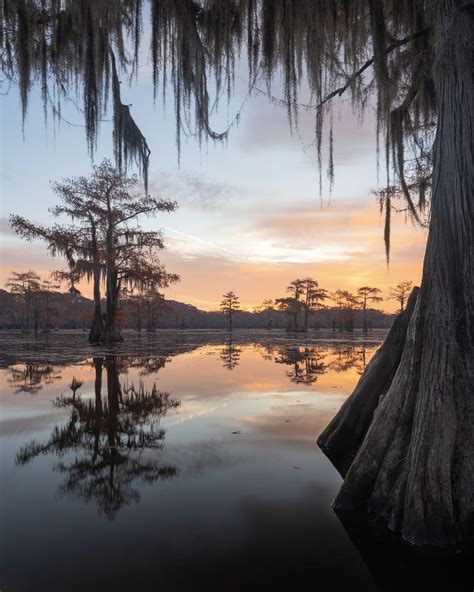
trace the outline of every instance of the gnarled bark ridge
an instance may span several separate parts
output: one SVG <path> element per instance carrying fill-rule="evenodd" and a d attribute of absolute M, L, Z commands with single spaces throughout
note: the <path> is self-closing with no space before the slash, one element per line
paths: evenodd
<path fill-rule="evenodd" d="M 449 545 L 472 539 L 474 532 L 474 211 L 473 203 L 474 179 L 474 8 L 472 4 L 456 8 L 457 2 L 442 0 L 437 7 L 440 12 L 437 46 L 436 85 L 439 118 L 434 156 L 431 222 L 420 291 L 409 325 L 402 356 L 390 386 L 377 407 L 366 435 L 348 471 L 334 505 L 338 509 L 365 509 L 385 518 L 392 529 L 399 531 L 405 540 L 417 544 Z"/>
<path fill-rule="evenodd" d="M 408 325 L 414 309 L 419 289 L 414 288 L 408 301 L 406 309 L 398 315 L 384 343 L 371 360 L 352 394 L 345 402 L 338 413 L 318 438 L 317 443 L 344 478 L 360 447 L 374 416 L 375 410 L 380 400 L 388 391 L 400 362 L 404 348 Z"/>

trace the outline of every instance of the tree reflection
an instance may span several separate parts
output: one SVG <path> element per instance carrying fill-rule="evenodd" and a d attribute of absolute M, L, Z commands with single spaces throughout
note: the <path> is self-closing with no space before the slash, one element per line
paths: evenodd
<path fill-rule="evenodd" d="M 308 346 L 296 346 L 288 345 L 278 346 L 266 344 L 260 344 L 255 347 L 266 361 L 273 361 L 279 364 L 284 364 L 293 367 L 286 374 L 293 383 L 309 385 L 315 383 L 319 376 L 329 371 L 340 372 L 346 372 L 355 368 L 360 375 L 365 370 L 367 353 L 365 345 L 339 344 L 330 348 L 326 345 Z"/>
<path fill-rule="evenodd" d="M 53 366 L 48 364 L 42 364 L 24 363 L 26 364 L 10 366 L 9 370 L 10 376 L 7 380 L 9 384 L 13 386 L 14 390 L 14 394 L 25 393 L 32 395 L 36 394 L 42 389 L 44 384 L 49 385 L 61 379 L 61 374 L 59 370 Z"/>
<path fill-rule="evenodd" d="M 364 372 L 366 365 L 366 349 L 365 345 L 360 345 L 344 344 L 331 349 L 332 360 L 329 364 L 329 368 L 335 372 L 345 372 L 351 369 L 355 368 L 360 375 Z"/>
<path fill-rule="evenodd" d="M 123 505 L 139 501 L 139 490 L 133 485 L 142 482 L 151 483 L 161 478 L 171 478 L 178 473 L 174 467 L 161 464 L 154 459 L 153 452 L 162 449 L 166 432 L 159 425 L 159 420 L 171 409 L 180 404 L 168 394 L 158 391 L 155 385 L 148 391 L 141 382 L 139 387 L 121 385 L 117 368 L 117 360 L 112 356 L 94 359 L 95 374 L 94 399 L 83 400 L 77 391 L 82 384 L 74 379 L 70 386 L 71 395 L 62 395 L 54 401 L 55 406 L 69 409 L 70 413 L 66 425 L 54 427 L 48 442 L 41 444 L 34 441 L 21 448 L 17 456 L 17 464 L 24 465 L 40 455 L 57 454 L 60 458 L 55 469 L 66 476 L 59 490 L 61 495 L 73 495 L 87 502 L 94 501 L 99 511 L 112 520 Z M 106 396 L 102 398 L 103 367 L 106 371 Z"/>
<path fill-rule="evenodd" d="M 223 367 L 229 370 L 233 370 L 239 363 L 242 350 L 239 346 L 235 345 L 231 339 L 229 339 L 221 350 L 220 354 L 220 358 L 223 363 Z"/>
<path fill-rule="evenodd" d="M 284 347 L 279 349 L 275 359 L 276 363 L 292 366 L 292 369 L 286 372 L 289 379 L 296 384 L 303 384 L 307 385 L 315 383 L 318 377 L 326 372 L 327 367 L 324 361 L 324 355 L 319 352 L 316 347 Z"/>

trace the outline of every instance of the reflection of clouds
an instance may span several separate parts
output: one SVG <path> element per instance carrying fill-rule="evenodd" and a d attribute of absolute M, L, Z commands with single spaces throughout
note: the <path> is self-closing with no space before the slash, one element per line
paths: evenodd
<path fill-rule="evenodd" d="M 230 450 L 221 440 L 203 440 L 199 441 L 195 441 L 189 446 L 168 446 L 163 457 L 165 461 L 177 466 L 179 466 L 181 477 L 198 475 L 206 471 L 222 467 L 230 468 L 245 461 L 250 457 L 250 452 L 247 456 L 235 450 Z"/>
<path fill-rule="evenodd" d="M 230 401 L 224 401 L 222 404 L 199 410 L 192 412 L 185 416 L 181 416 L 179 419 L 175 419 L 171 421 L 166 423 L 167 428 L 172 427 L 183 424 L 196 419 L 201 418 L 215 412 L 216 410 L 221 409 L 227 407 Z"/>
<path fill-rule="evenodd" d="M 321 432 L 333 416 L 335 412 L 346 399 L 346 395 L 319 395 L 309 403 L 293 404 L 289 405 L 285 403 L 270 406 L 268 414 L 248 415 L 241 421 L 252 429 L 253 436 L 259 439 L 262 445 L 274 445 L 267 439 L 270 437 L 286 444 L 297 445 L 315 441 L 316 434 Z M 285 399 L 293 402 L 296 393 Z M 305 393 L 298 393 L 301 398 L 305 397 Z"/>

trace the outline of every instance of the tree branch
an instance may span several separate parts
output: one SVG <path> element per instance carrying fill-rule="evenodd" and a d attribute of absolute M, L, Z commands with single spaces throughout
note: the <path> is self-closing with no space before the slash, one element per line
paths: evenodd
<path fill-rule="evenodd" d="M 341 96 L 352 84 L 355 80 L 361 76 L 368 68 L 374 64 L 375 60 L 375 56 L 365 62 L 362 67 L 350 76 L 345 84 L 328 94 L 319 104 L 315 106 L 315 110 L 318 111 L 328 102 L 333 98 L 337 96 Z M 425 35 L 429 32 L 429 28 L 427 28 L 394 42 L 388 46 L 385 52 L 387 56 L 396 49 L 405 45 L 415 40 L 420 37 Z"/>

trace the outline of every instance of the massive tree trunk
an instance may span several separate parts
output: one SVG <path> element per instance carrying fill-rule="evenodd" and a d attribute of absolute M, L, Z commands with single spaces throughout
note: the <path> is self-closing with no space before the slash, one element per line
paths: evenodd
<path fill-rule="evenodd" d="M 398 315 L 383 345 L 376 353 L 370 362 L 352 394 L 345 402 L 338 413 L 318 438 L 318 444 L 344 478 L 363 440 L 372 421 L 375 410 L 381 398 L 387 393 L 399 365 L 404 347 L 408 325 L 414 309 L 418 294 L 417 287 L 412 292 L 405 311 Z"/>
<path fill-rule="evenodd" d="M 337 509 L 365 508 L 386 519 L 390 528 L 399 531 L 406 540 L 418 544 L 449 545 L 471 538 L 474 530 L 474 256 L 473 248 L 474 228 L 473 192 L 474 188 L 474 69 L 474 9 L 472 5 L 452 10 L 453 1 L 442 0 L 437 30 L 433 32 L 437 37 L 436 87 L 439 117 L 434 157 L 431 221 L 420 292 L 410 322 L 402 356 L 390 387 L 376 409 L 373 420 L 352 464 L 334 504 Z"/>

